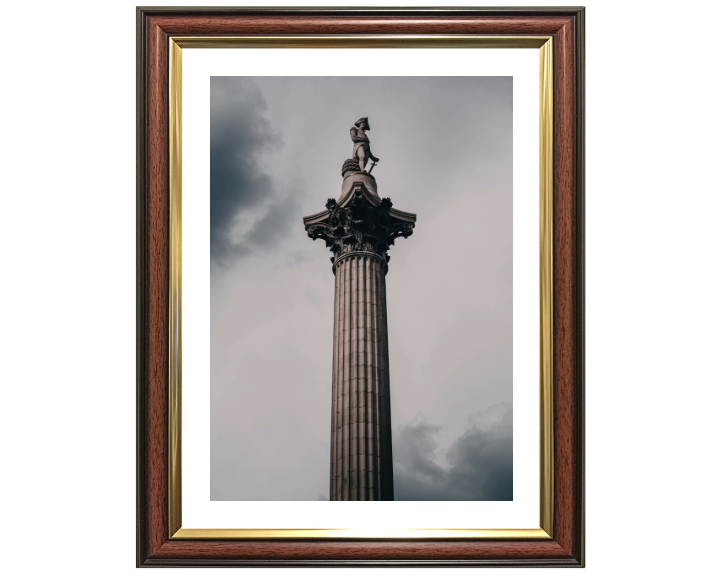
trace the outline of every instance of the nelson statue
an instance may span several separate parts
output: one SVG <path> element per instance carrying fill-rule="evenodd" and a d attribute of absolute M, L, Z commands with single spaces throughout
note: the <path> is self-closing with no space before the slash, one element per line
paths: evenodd
<path fill-rule="evenodd" d="M 347 160 L 344 164 L 342 170 L 343 176 L 348 172 L 355 172 L 370 173 L 377 162 L 379 162 L 379 158 L 375 157 L 370 150 L 370 143 L 369 138 L 365 133 L 370 130 L 368 118 L 366 117 L 358 120 L 350 131 L 351 139 L 354 143 L 353 147 L 352 158 Z M 365 169 L 369 160 L 374 162 L 369 171 Z"/>

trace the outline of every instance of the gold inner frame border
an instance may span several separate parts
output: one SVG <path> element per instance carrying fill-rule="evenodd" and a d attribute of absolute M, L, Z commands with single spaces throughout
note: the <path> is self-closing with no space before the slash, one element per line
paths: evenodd
<path fill-rule="evenodd" d="M 553 41 L 551 36 L 332 36 L 328 36 L 210 37 L 169 37 L 169 252 L 169 316 L 168 521 L 169 539 L 443 539 L 531 540 L 552 539 L 554 503 L 553 373 L 553 68 Z M 182 528 L 182 454 L 181 450 L 182 330 L 182 49 L 240 49 L 245 48 L 347 48 L 479 48 L 539 49 L 539 211 L 540 217 L 539 252 L 540 274 L 539 282 L 540 308 L 540 493 L 539 528 L 535 529 L 198 529 Z"/>

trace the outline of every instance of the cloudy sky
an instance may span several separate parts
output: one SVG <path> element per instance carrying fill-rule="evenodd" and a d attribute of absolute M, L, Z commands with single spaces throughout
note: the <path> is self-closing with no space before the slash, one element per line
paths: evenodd
<path fill-rule="evenodd" d="M 373 171 L 381 197 L 390 197 L 396 208 L 417 214 L 415 233 L 408 239 L 399 239 L 392 249 L 387 285 L 395 489 L 395 500 L 512 500 L 512 77 L 212 77 L 211 88 L 211 500 L 321 500 L 328 499 L 334 282 L 328 249 L 306 237 L 301 217 L 323 210 L 326 200 L 340 193 L 342 163 L 351 156 L 350 128 L 359 117 L 369 116 L 372 152 L 382 160 Z"/>

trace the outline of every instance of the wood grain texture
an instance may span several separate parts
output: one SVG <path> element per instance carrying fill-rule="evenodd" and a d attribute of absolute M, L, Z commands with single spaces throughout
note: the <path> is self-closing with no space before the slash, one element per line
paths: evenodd
<path fill-rule="evenodd" d="M 250 565 L 266 566 L 379 565 L 500 565 L 583 566 L 583 534 L 583 337 L 584 49 L 584 11 L 576 8 L 506 9 L 286 9 L 139 9 L 138 14 L 138 116 L 137 237 L 138 241 L 137 462 L 137 562 L 139 566 Z M 384 34 L 477 34 L 552 35 L 554 39 L 554 340 L 555 528 L 554 541 L 382 540 L 329 541 L 297 540 L 170 540 L 168 536 L 167 462 L 168 388 L 169 185 L 168 178 L 168 69 L 167 36 L 174 35 Z"/>
<path fill-rule="evenodd" d="M 420 541 L 295 541 L 291 542 L 267 541 L 207 541 L 183 542 L 175 540 L 168 542 L 149 559 L 150 563 L 165 564 L 169 561 L 181 565 L 189 560 L 223 564 L 239 562 L 248 565 L 262 565 L 271 562 L 279 564 L 293 564 L 301 562 L 305 565 L 321 565 L 326 562 L 341 564 L 361 564 L 366 561 L 376 564 L 387 563 L 409 565 L 427 562 L 450 564 L 459 562 L 468 564 L 475 563 L 479 560 L 489 563 L 500 563 L 511 560 L 518 560 L 522 563 L 531 563 L 539 559 L 561 564 L 574 564 L 574 559 L 555 542 L 521 541 L 502 542 Z"/>
<path fill-rule="evenodd" d="M 567 17 L 553 17 L 543 18 L 539 21 L 528 18 L 489 17 L 480 22 L 473 18 L 449 17 L 438 19 L 430 17 L 372 17 L 368 16 L 348 17 L 327 17 L 299 16 L 292 19 L 275 16 L 247 16 L 243 17 L 226 17 L 219 21 L 215 18 L 201 17 L 188 21 L 187 17 L 153 17 L 153 23 L 170 35 L 208 35 L 207 29 L 212 29 L 212 35 L 239 35 L 344 34 L 506 34 L 551 35 L 568 21 Z"/>
<path fill-rule="evenodd" d="M 149 26 L 147 30 L 146 70 L 145 74 L 146 90 L 145 110 L 147 121 L 145 132 L 145 148 L 146 192 L 143 199 L 145 210 L 145 257 L 146 261 L 145 280 L 145 318 L 139 320 L 145 331 L 145 373 L 139 401 L 144 404 L 144 429 L 138 432 L 144 437 L 146 459 L 144 463 L 145 531 L 144 554 L 150 555 L 168 539 L 167 511 L 168 457 L 168 365 L 169 269 L 169 215 L 168 144 L 167 35 L 158 27 Z"/>
<path fill-rule="evenodd" d="M 574 464 L 576 439 L 575 421 L 577 417 L 574 397 L 576 346 L 574 336 L 575 314 L 574 284 L 575 266 L 574 254 L 575 238 L 574 219 L 575 187 L 574 154 L 575 141 L 574 54 L 574 31 L 572 22 L 568 22 L 555 35 L 554 86 L 554 236 L 553 240 L 554 254 L 553 288 L 554 292 L 554 411 L 555 433 L 555 540 L 572 555 L 576 551 L 573 536 L 576 519 L 576 506 L 575 497 L 577 476 Z"/>

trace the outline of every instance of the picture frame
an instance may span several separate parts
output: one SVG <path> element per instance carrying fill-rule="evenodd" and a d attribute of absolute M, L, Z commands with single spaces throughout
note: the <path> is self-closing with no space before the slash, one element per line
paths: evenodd
<path fill-rule="evenodd" d="M 391 9 L 149 8 L 137 8 L 137 566 L 584 566 L 584 246 L 584 8 L 395 8 Z M 438 530 L 384 534 L 331 530 L 214 530 L 196 531 L 183 529 L 181 514 L 180 434 L 181 372 L 181 218 L 179 196 L 181 180 L 181 55 L 188 48 L 218 49 L 243 46 L 281 48 L 303 44 L 309 47 L 420 47 L 432 42 L 434 47 L 538 48 L 540 52 L 540 132 L 541 264 L 540 295 L 541 491 L 540 530 Z"/>

